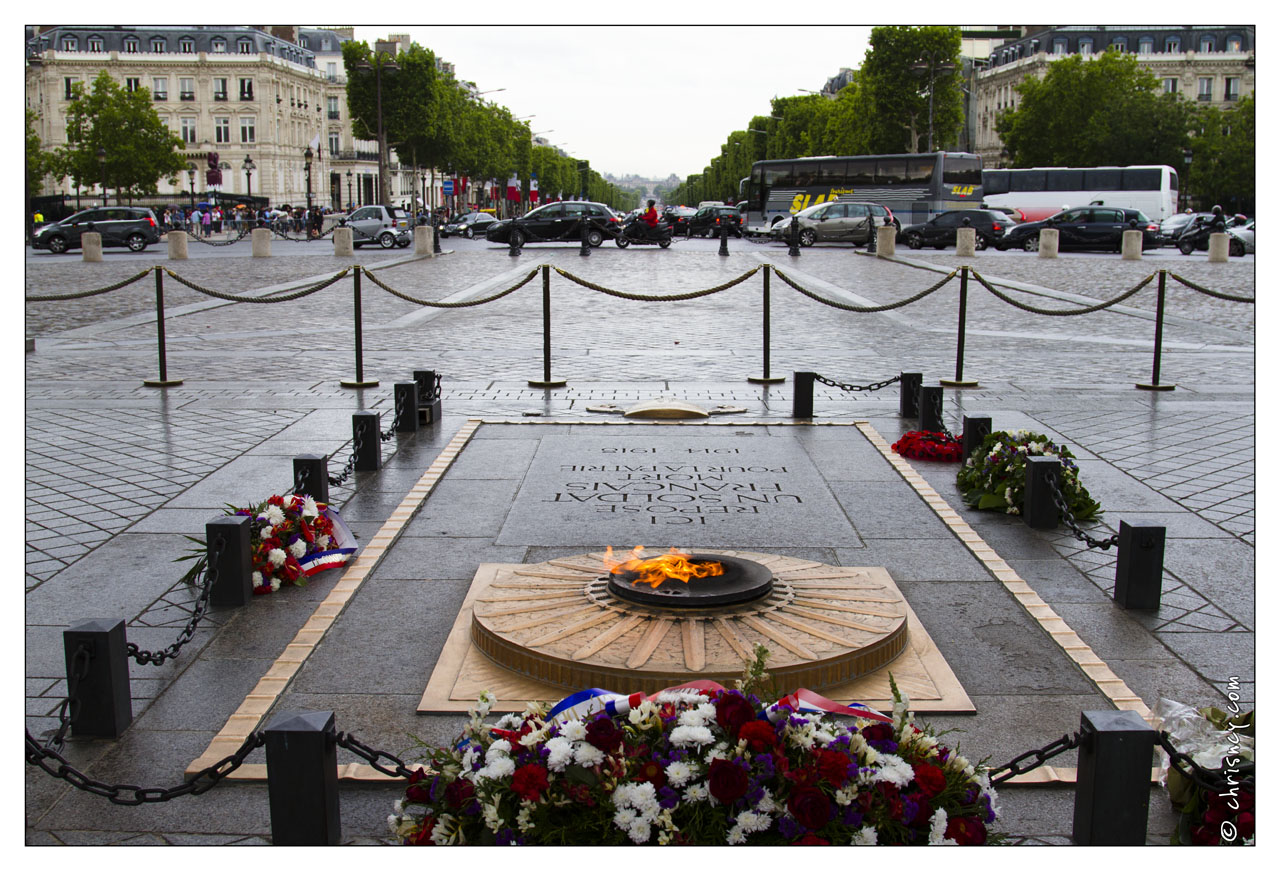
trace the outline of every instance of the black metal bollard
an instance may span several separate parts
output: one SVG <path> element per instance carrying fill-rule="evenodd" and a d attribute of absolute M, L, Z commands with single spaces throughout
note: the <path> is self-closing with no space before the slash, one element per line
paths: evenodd
<path fill-rule="evenodd" d="M 579 255 L 585 257 L 590 255 L 590 245 L 589 241 L 590 223 L 588 219 L 583 217 L 580 223 L 580 229 L 581 243 Z"/>
<path fill-rule="evenodd" d="M 433 253 L 438 255 L 443 253 L 440 243 L 439 229 L 437 224 L 433 221 L 432 227 L 433 241 Z"/>
<path fill-rule="evenodd" d="M 508 256 L 513 257 L 521 256 L 520 244 L 517 244 L 518 234 L 518 230 L 512 229 L 509 236 L 509 247 Z"/>
<path fill-rule="evenodd" d="M 1150 522 L 1138 522 L 1132 525 L 1121 519 L 1119 529 L 1115 583 L 1113 598 L 1122 607 L 1128 609 L 1156 610 L 1160 607 L 1166 528 Z"/>
<path fill-rule="evenodd" d="M 984 438 L 992 432 L 992 419 L 988 417 L 970 417 L 966 415 L 963 419 L 962 444 L 963 461 L 968 459 L 971 455 L 981 444 Z"/>
<path fill-rule="evenodd" d="M 210 604 L 218 606 L 244 606 L 252 597 L 252 562 L 250 548 L 252 518 L 244 515 L 232 515 L 217 518 L 206 523 L 206 537 L 209 566 L 216 571 L 216 581 L 210 593 Z M 220 544 L 220 554 L 215 558 Z"/>
<path fill-rule="evenodd" d="M 434 370 L 413 370 L 413 378 L 418 387 L 417 402 L 418 415 L 420 423 L 429 424 L 439 422 L 441 418 L 441 375 Z"/>
<path fill-rule="evenodd" d="M 318 502 L 329 503 L 327 457 L 313 454 L 303 454 L 293 458 L 293 493 L 309 495 Z"/>
<path fill-rule="evenodd" d="M 79 620 L 63 632 L 64 649 L 69 689 L 75 682 L 73 722 L 71 729 L 73 736 L 119 737 L 132 722 L 127 643 L 124 620 L 116 618 Z M 89 648 L 86 670 L 78 671 L 77 652 L 83 644 Z"/>
<path fill-rule="evenodd" d="M 800 256 L 799 237 L 799 228 L 798 217 L 794 215 L 792 217 L 788 235 L 789 256 Z"/>
<path fill-rule="evenodd" d="M 917 417 L 919 413 L 919 394 L 922 384 L 922 373 L 912 373 L 902 372 L 900 378 L 899 417 Z"/>
<path fill-rule="evenodd" d="M 877 251 L 877 228 L 874 217 L 869 218 L 870 232 L 867 245 L 867 251 L 873 253 Z"/>
<path fill-rule="evenodd" d="M 341 837 L 337 769 L 336 736 L 333 711 L 319 712 L 287 712 L 279 715 L 264 729 L 272 841 L 275 846 L 337 845 Z"/>
<path fill-rule="evenodd" d="M 727 256 L 729 255 L 728 244 L 728 230 L 727 223 L 722 220 L 720 228 L 720 240 L 719 255 Z"/>
<path fill-rule="evenodd" d="M 380 467 L 381 442 L 380 433 L 380 413 L 368 411 L 355 412 L 352 419 L 353 433 L 353 451 L 355 456 L 354 471 L 377 471 Z"/>
<path fill-rule="evenodd" d="M 798 372 L 793 372 L 794 390 L 793 395 L 793 418 L 811 418 L 813 414 L 813 393 L 816 373 L 810 372 Z"/>
<path fill-rule="evenodd" d="M 1130 710 L 1082 712 L 1072 836 L 1077 845 L 1113 846 L 1145 844 L 1155 732 L 1135 711 Z"/>
<path fill-rule="evenodd" d="M 1023 516 L 1027 525 L 1035 529 L 1052 529 L 1057 527 L 1060 517 L 1060 513 L 1053 499 L 1049 478 L 1056 485 L 1059 478 L 1061 464 L 1059 458 L 1042 456 L 1027 456 L 1026 461 L 1024 495 L 1022 509 Z"/>
<path fill-rule="evenodd" d="M 400 432 L 417 432 L 419 420 L 418 399 L 419 386 L 416 382 L 394 383 L 394 403 L 397 410 L 396 423 L 396 429 Z"/>
<path fill-rule="evenodd" d="M 921 386 L 919 397 L 918 420 L 918 429 L 927 432 L 942 432 L 944 428 L 942 413 L 943 388 L 939 386 Z"/>

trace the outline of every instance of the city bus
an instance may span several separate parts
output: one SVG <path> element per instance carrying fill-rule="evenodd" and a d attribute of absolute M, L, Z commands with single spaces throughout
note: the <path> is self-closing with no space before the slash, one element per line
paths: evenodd
<path fill-rule="evenodd" d="M 1091 205 L 1101 205 L 1140 210 L 1157 223 L 1178 212 L 1178 173 L 1168 165 L 1138 166 L 1077 168 L 1065 167 L 1042 167 L 1019 169 L 983 169 L 982 174 L 983 199 L 988 206 L 1017 208 L 1022 211 L 1026 221 L 1037 221 L 1067 208 Z"/>
<path fill-rule="evenodd" d="M 981 157 L 972 153 L 939 151 L 930 153 L 815 157 L 756 161 L 746 185 L 746 220 L 748 233 L 767 233 L 776 222 L 809 206 L 836 199 L 878 203 L 892 211 L 899 226 L 926 221 L 945 210 L 977 207 L 983 200 Z"/>

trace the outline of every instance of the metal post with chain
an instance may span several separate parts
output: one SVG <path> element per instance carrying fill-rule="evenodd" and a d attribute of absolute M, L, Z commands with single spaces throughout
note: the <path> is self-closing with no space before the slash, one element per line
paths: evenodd
<path fill-rule="evenodd" d="M 1108 550 L 1119 541 L 1119 536 L 1114 534 L 1105 539 L 1094 539 L 1081 530 L 1066 500 L 1059 487 L 1056 474 L 1046 473 L 1041 475 L 1054 504 L 1060 513 L 1062 520 L 1069 528 L 1076 539 L 1085 543 L 1087 547 Z"/>
<path fill-rule="evenodd" d="M 332 486 L 341 486 L 348 480 L 354 469 L 357 459 L 363 448 L 363 428 L 355 428 L 353 435 L 353 449 L 342 471 L 337 475 L 328 475 L 328 483 Z"/>
<path fill-rule="evenodd" d="M 191 640 L 197 626 L 208 610 L 213 589 L 217 582 L 218 574 L 217 564 L 225 547 L 225 539 L 219 538 L 213 545 L 211 558 L 204 560 L 205 580 L 191 617 L 175 641 L 162 651 L 156 652 L 141 650 L 134 643 L 127 643 L 126 648 L 128 655 L 141 665 L 151 664 L 159 666 L 169 659 L 176 657 L 181 648 Z"/>
<path fill-rule="evenodd" d="M 394 397 L 395 407 L 395 412 L 394 419 L 391 426 L 386 430 L 379 433 L 380 437 L 383 442 L 390 441 L 394 436 L 395 432 L 401 430 L 401 421 L 404 410 L 404 394 L 397 390 Z"/>

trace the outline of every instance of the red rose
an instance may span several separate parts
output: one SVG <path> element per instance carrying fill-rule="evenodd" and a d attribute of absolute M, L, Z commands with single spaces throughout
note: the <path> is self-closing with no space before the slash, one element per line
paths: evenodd
<path fill-rule="evenodd" d="M 436 820 L 431 816 L 425 816 L 422 822 L 422 825 L 418 832 L 405 838 L 404 844 L 408 845 L 434 845 L 430 837 L 433 831 Z"/>
<path fill-rule="evenodd" d="M 716 704 L 716 720 L 718 725 L 733 737 L 737 739 L 740 728 L 756 719 L 756 711 L 753 705 L 741 696 L 734 694 L 724 693 Z"/>
<path fill-rule="evenodd" d="M 1190 832 L 1193 845 L 1202 846 L 1217 846 L 1220 842 L 1220 838 L 1216 827 L 1207 825 L 1199 825 L 1191 828 Z"/>
<path fill-rule="evenodd" d="M 512 778 L 511 791 L 522 798 L 536 802 L 549 787 L 546 769 L 540 765 L 534 764 L 528 764 L 516 769 Z"/>
<path fill-rule="evenodd" d="M 822 780 L 837 789 L 841 788 L 848 779 L 851 762 L 849 757 L 844 753 L 836 750 L 820 749 L 816 751 L 818 772 Z"/>
<path fill-rule="evenodd" d="M 1246 811 L 1240 813 L 1236 820 L 1236 826 L 1238 833 L 1238 837 L 1243 840 L 1254 837 L 1255 831 L 1255 819 L 1253 811 Z"/>
<path fill-rule="evenodd" d="M 408 780 L 409 785 L 406 790 L 406 797 L 409 801 L 416 802 L 425 803 L 430 800 L 430 790 L 427 785 L 422 782 L 426 780 L 427 776 L 422 769 L 415 769 L 411 774 Z"/>
<path fill-rule="evenodd" d="M 986 843 L 986 829 L 982 821 L 976 817 L 952 817 L 948 822 L 945 832 L 944 837 L 953 839 L 960 845 L 981 845 Z"/>
<path fill-rule="evenodd" d="M 586 739 L 588 743 L 605 753 L 614 752 L 623 741 L 624 735 L 609 717 L 601 717 L 590 722 L 586 728 Z"/>
<path fill-rule="evenodd" d="M 459 809 L 465 806 L 474 797 L 475 787 L 471 780 L 460 778 L 448 784 L 444 792 L 445 801 L 453 808 Z"/>
<path fill-rule="evenodd" d="M 711 795 L 723 804 L 730 805 L 746 794 L 748 787 L 748 774 L 742 767 L 726 759 L 718 758 L 711 763 L 708 774 L 708 784 Z"/>
<path fill-rule="evenodd" d="M 946 788 L 946 780 L 945 773 L 938 767 L 929 763 L 915 763 L 913 767 L 914 778 L 920 789 L 927 797 L 934 798 Z"/>
<path fill-rule="evenodd" d="M 829 841 L 809 832 L 797 840 L 792 842 L 795 845 L 831 845 Z"/>
<path fill-rule="evenodd" d="M 877 722 L 862 728 L 861 733 L 865 740 L 869 742 L 880 741 L 891 741 L 895 740 L 895 734 L 892 727 L 886 723 Z"/>
<path fill-rule="evenodd" d="M 737 738 L 748 741 L 748 748 L 754 752 L 763 752 L 778 745 L 774 726 L 765 720 L 753 720 L 740 727 Z"/>
<path fill-rule="evenodd" d="M 808 766 L 784 772 L 784 776 L 799 786 L 816 786 L 820 779 L 819 774 L 816 768 L 812 766 Z"/>
<path fill-rule="evenodd" d="M 816 787 L 807 786 L 798 788 L 792 792 L 787 804 L 788 809 L 799 823 L 810 830 L 817 830 L 823 827 L 831 818 L 831 805 L 829 799 Z"/>

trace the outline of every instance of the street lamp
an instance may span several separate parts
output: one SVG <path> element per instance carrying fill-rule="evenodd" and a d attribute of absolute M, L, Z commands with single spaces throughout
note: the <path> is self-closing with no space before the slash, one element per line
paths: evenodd
<path fill-rule="evenodd" d="M 388 170 L 386 160 L 386 144 L 383 125 L 382 102 L 382 70 L 395 71 L 400 67 L 390 58 L 384 62 L 380 60 L 381 51 L 375 54 L 375 63 L 371 64 L 367 61 L 362 61 L 354 65 L 356 69 L 366 70 L 373 69 L 375 74 L 379 178 L 379 202 L 389 203 L 390 199 Z"/>
<path fill-rule="evenodd" d="M 947 60 L 938 61 L 946 57 L 945 53 L 932 51 L 924 53 L 929 62 L 920 61 L 913 65 L 912 69 L 915 74 L 927 74 L 928 90 L 929 94 L 928 123 L 928 144 L 927 151 L 931 153 L 934 149 L 933 138 L 933 105 L 935 85 L 935 80 L 938 73 L 946 74 L 952 72 L 956 69 L 955 64 Z"/>
<path fill-rule="evenodd" d="M 1184 207 L 1189 208 L 1191 200 L 1188 184 L 1190 175 L 1193 153 L 1192 149 L 1188 147 L 1183 149 L 1184 162 L 1186 169 L 1186 174 L 1181 186 Z"/>
<path fill-rule="evenodd" d="M 189 179 L 192 209 L 194 210 L 195 206 L 195 184 L 196 168 L 195 164 L 189 162 L 187 165 L 187 172 Z"/>
<path fill-rule="evenodd" d="M 102 177 L 103 207 L 107 207 L 107 198 L 106 161 L 107 153 L 104 147 L 100 146 L 95 153 L 101 167 Z"/>
<path fill-rule="evenodd" d="M 350 211 L 353 202 L 352 197 L 352 180 L 353 174 L 350 168 L 346 173 L 348 191 L 347 210 Z"/>
<path fill-rule="evenodd" d="M 312 209 L 312 178 L 311 174 L 312 166 L 312 161 L 314 153 L 309 145 L 304 152 L 304 167 L 306 186 L 307 208 L 309 214 Z"/>
<path fill-rule="evenodd" d="M 246 197 L 251 199 L 251 186 L 252 174 L 256 167 L 250 156 L 245 156 L 242 167 L 246 175 Z"/>

